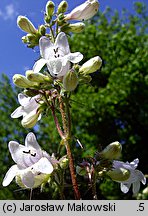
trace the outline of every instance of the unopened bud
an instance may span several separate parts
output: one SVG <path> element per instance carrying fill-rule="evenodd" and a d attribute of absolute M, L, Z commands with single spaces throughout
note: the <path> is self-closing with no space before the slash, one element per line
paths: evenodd
<path fill-rule="evenodd" d="M 33 70 L 27 70 L 26 72 L 26 76 L 29 81 L 35 82 L 39 83 L 37 82 L 41 83 L 48 82 L 52 82 L 52 78 L 51 78 L 48 76 L 41 73 L 34 73 Z"/>
<path fill-rule="evenodd" d="M 147 195 L 148 197 L 148 187 L 146 187 L 142 192 L 142 194 Z"/>
<path fill-rule="evenodd" d="M 82 32 L 85 28 L 85 24 L 83 22 L 80 22 L 72 24 L 69 25 L 70 31 L 74 33 L 78 33 Z"/>
<path fill-rule="evenodd" d="M 40 35 L 43 35 L 44 36 L 46 32 L 46 27 L 44 25 L 40 25 L 39 27 L 39 31 L 38 29 Z"/>
<path fill-rule="evenodd" d="M 101 157 L 105 159 L 114 160 L 112 159 L 117 159 L 121 156 L 122 146 L 117 140 L 116 142 L 114 142 L 108 145 L 100 154 Z"/>
<path fill-rule="evenodd" d="M 27 17 L 23 16 L 18 16 L 17 21 L 17 25 L 24 31 L 28 33 L 35 34 L 37 33 L 37 31 L 33 24 L 32 23 Z"/>
<path fill-rule="evenodd" d="M 39 91 L 34 89 L 24 89 L 23 93 L 28 96 L 31 97 L 33 97 L 39 94 Z"/>
<path fill-rule="evenodd" d="M 46 13 L 47 17 L 51 17 L 52 16 L 54 12 L 55 6 L 54 2 L 50 1 L 48 1 L 46 5 Z"/>
<path fill-rule="evenodd" d="M 17 86 L 21 88 L 30 88 L 36 85 L 36 83 L 30 81 L 24 76 L 19 74 L 15 74 L 13 77 L 13 83 Z"/>
<path fill-rule="evenodd" d="M 79 83 L 82 84 L 86 84 L 90 82 L 91 82 L 92 79 L 90 75 L 84 75 L 80 74 L 79 79 Z"/>
<path fill-rule="evenodd" d="M 77 166 L 76 169 L 76 173 L 81 176 L 83 176 L 87 175 L 87 172 L 85 167 L 83 167 Z"/>
<path fill-rule="evenodd" d="M 64 13 L 67 11 L 68 5 L 67 1 L 65 1 L 63 0 L 59 5 L 57 10 L 57 14 Z"/>
<path fill-rule="evenodd" d="M 65 156 L 64 156 L 59 160 L 59 164 L 62 169 L 66 169 L 68 167 L 69 161 L 67 157 Z"/>
<path fill-rule="evenodd" d="M 58 16 L 57 22 L 60 27 L 61 25 L 63 29 L 64 28 L 65 30 L 65 25 L 66 23 L 64 19 L 64 16 L 61 12 Z M 67 26 L 67 25 L 66 24 L 66 26 Z M 66 28 L 67 30 L 67 27 Z M 62 32 L 62 29 L 61 30 Z"/>
<path fill-rule="evenodd" d="M 24 43 L 28 43 L 27 37 L 25 36 L 22 37 L 22 42 Z"/>
<path fill-rule="evenodd" d="M 66 26 L 66 25 L 61 28 L 61 31 L 66 32 L 80 33 L 81 32 L 85 29 L 85 24 L 82 22 L 77 22 L 79 23 L 70 24 Z"/>
<path fill-rule="evenodd" d="M 79 70 L 79 73 L 88 74 L 92 73 L 98 70 L 98 68 L 99 70 L 102 64 L 102 61 L 100 57 L 99 56 L 95 56 L 97 57 L 94 57 L 89 60 L 82 65 Z"/>
<path fill-rule="evenodd" d="M 38 45 L 39 44 L 39 40 L 40 36 L 39 34 L 27 34 L 27 35 L 22 37 L 22 42 L 28 44 L 28 47 L 32 48 Z"/>
<path fill-rule="evenodd" d="M 78 82 L 78 78 L 75 72 L 73 71 L 68 71 L 64 77 L 63 80 L 63 85 L 66 91 L 71 91 L 75 90 L 76 86 L 77 88 Z"/>
<path fill-rule="evenodd" d="M 37 44 L 38 43 L 38 39 L 37 35 L 32 34 L 28 34 L 27 33 L 26 38 L 28 42 L 28 43 Z"/>
<path fill-rule="evenodd" d="M 72 13 L 70 13 L 65 16 L 65 20 L 86 20 L 94 16 L 97 12 L 99 7 L 99 3 L 98 0 L 87 0 L 87 1 L 73 9 L 71 12 Z"/>
<path fill-rule="evenodd" d="M 34 110 L 28 114 L 24 117 L 23 118 L 21 122 L 22 126 L 25 128 L 30 128 L 34 127 L 37 122 L 40 115 L 41 110 Z"/>
<path fill-rule="evenodd" d="M 118 168 L 118 169 L 108 171 L 107 174 L 113 181 L 122 182 L 128 180 L 128 179 L 130 176 L 130 171 L 126 169 L 122 168 Z"/>

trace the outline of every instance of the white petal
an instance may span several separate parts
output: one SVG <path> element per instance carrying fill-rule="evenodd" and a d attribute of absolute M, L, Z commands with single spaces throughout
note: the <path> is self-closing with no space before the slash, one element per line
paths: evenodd
<path fill-rule="evenodd" d="M 127 193 L 128 192 L 131 185 L 132 184 L 123 183 L 125 184 L 121 183 L 120 188 L 121 186 L 121 190 L 123 193 Z"/>
<path fill-rule="evenodd" d="M 138 181 L 140 182 L 141 181 L 145 186 L 146 182 L 146 179 L 144 175 L 141 171 L 137 170 L 135 170 L 135 174 L 137 178 Z"/>
<path fill-rule="evenodd" d="M 69 45 L 67 37 L 65 33 L 64 32 L 60 32 L 57 37 L 55 42 L 55 46 L 59 48 L 57 49 L 60 49 L 62 53 L 64 53 L 66 55 L 70 53 Z"/>
<path fill-rule="evenodd" d="M 70 53 L 67 57 L 68 60 L 73 63 L 77 63 L 81 61 L 83 59 L 83 55 L 79 52 L 74 52 L 76 53 Z"/>
<path fill-rule="evenodd" d="M 145 186 L 146 182 L 146 177 L 143 176 L 143 179 L 141 179 L 142 184 L 144 184 Z"/>
<path fill-rule="evenodd" d="M 42 157 L 37 163 L 32 166 L 35 171 L 40 172 L 45 174 L 49 174 L 53 172 L 53 167 L 49 160 L 45 157 Z"/>
<path fill-rule="evenodd" d="M 44 36 L 42 37 L 41 37 L 39 41 L 40 53 L 43 58 L 47 60 L 49 59 L 50 55 L 50 50 L 53 49 L 54 44 L 49 40 L 50 39 Z"/>
<path fill-rule="evenodd" d="M 24 163 L 23 152 L 23 151 L 28 152 L 28 149 L 22 145 L 21 145 L 18 143 L 14 141 L 10 141 L 8 145 L 9 146 L 9 150 L 11 154 L 12 158 L 14 161 L 16 163 L 23 168 L 25 168 L 28 166 Z"/>
<path fill-rule="evenodd" d="M 29 102 L 30 97 L 27 96 L 22 93 L 19 93 L 18 96 L 18 100 L 21 106 L 26 106 Z"/>
<path fill-rule="evenodd" d="M 36 62 L 33 67 L 34 74 L 35 73 L 39 73 L 40 71 L 47 62 L 45 59 L 42 58 L 37 61 Z"/>
<path fill-rule="evenodd" d="M 21 179 L 24 185 L 25 185 L 29 188 L 33 188 L 34 182 L 35 184 L 34 178 L 34 174 L 30 171 L 26 171 L 28 172 L 24 172 L 21 177 Z"/>
<path fill-rule="evenodd" d="M 140 183 L 141 182 L 137 181 L 133 183 L 133 189 L 132 187 L 133 194 L 137 194 L 139 192 L 140 188 Z"/>
<path fill-rule="evenodd" d="M 31 132 L 27 134 L 25 141 L 25 146 L 27 147 L 31 147 L 37 150 L 41 150 L 41 149 L 36 139 L 35 135 Z"/>
<path fill-rule="evenodd" d="M 134 160 L 129 164 L 134 168 L 132 169 L 136 169 L 138 165 L 139 161 L 138 157 L 137 159 Z"/>
<path fill-rule="evenodd" d="M 19 107 L 15 110 L 14 111 L 11 115 L 11 118 L 18 118 L 22 116 L 23 114 L 24 116 L 24 111 L 21 105 L 20 107 Z"/>
<path fill-rule="evenodd" d="M 47 65 L 48 69 L 51 74 L 55 74 L 53 75 L 56 76 L 58 75 L 58 72 L 59 74 L 62 69 L 62 61 L 59 59 L 56 59 L 48 61 Z"/>
<path fill-rule="evenodd" d="M 19 169 L 18 169 L 17 165 L 13 165 L 7 172 L 4 179 L 2 183 L 3 186 L 8 186 L 16 175 L 17 175 Z"/>
<path fill-rule="evenodd" d="M 9 150 L 11 154 L 12 158 L 17 165 L 21 168 L 26 168 L 33 165 L 35 163 L 42 157 L 42 152 L 38 150 L 38 151 L 34 149 L 29 148 L 25 146 L 21 145 L 18 143 L 14 141 L 10 141 L 9 144 Z"/>
<path fill-rule="evenodd" d="M 54 72 L 48 64 L 47 66 L 49 71 L 51 75 L 51 76 L 56 77 L 61 77 L 65 75 L 68 71 L 70 67 L 70 63 L 68 61 L 66 65 L 61 67 L 61 70 L 57 73 L 54 69 Z"/>

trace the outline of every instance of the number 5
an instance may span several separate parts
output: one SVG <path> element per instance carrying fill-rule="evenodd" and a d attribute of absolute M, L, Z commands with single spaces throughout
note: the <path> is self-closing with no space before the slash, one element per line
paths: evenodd
<path fill-rule="evenodd" d="M 139 211 L 144 211 L 144 203 L 140 203 L 139 206 Z"/>

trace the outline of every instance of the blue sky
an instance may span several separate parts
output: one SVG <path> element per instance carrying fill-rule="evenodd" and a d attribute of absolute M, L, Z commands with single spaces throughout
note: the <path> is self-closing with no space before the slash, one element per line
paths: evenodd
<path fill-rule="evenodd" d="M 27 69 L 31 69 L 39 55 L 40 54 L 35 52 L 31 49 L 28 49 L 21 41 L 21 37 L 25 35 L 16 25 L 16 20 L 18 15 L 26 15 L 33 23 L 36 27 L 40 24 L 42 24 L 44 10 L 47 0 L 0 0 L 0 73 L 6 73 L 12 80 L 12 76 L 17 73 L 24 74 Z M 100 0 L 100 11 L 104 11 L 107 6 L 114 10 L 115 9 L 121 12 L 122 8 L 125 8 L 132 12 L 133 4 L 136 0 Z M 86 0 L 68 0 L 69 6 L 69 12 L 75 7 L 80 4 Z M 60 0 L 55 0 L 54 2 L 56 6 L 62 1 Z M 148 0 L 138 0 L 147 4 L 148 4 Z"/>

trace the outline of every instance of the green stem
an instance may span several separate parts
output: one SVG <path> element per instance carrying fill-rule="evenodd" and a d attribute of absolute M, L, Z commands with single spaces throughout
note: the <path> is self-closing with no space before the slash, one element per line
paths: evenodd
<path fill-rule="evenodd" d="M 57 22 L 56 25 L 56 38 L 58 34 L 58 29 L 59 27 Z"/>
<path fill-rule="evenodd" d="M 52 41 L 54 43 L 55 42 L 55 38 L 54 33 L 52 26 L 49 27 L 50 29 Z"/>
<path fill-rule="evenodd" d="M 61 176 L 61 185 L 59 186 L 60 194 L 61 199 L 64 200 L 65 199 L 64 192 L 64 171 L 62 171 Z"/>

